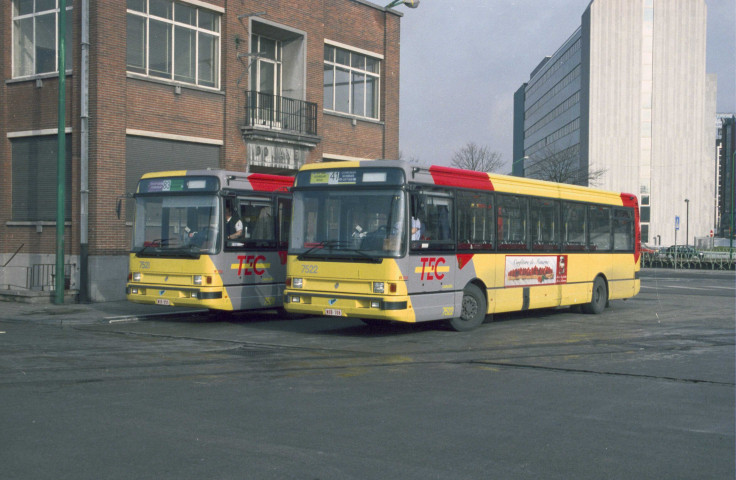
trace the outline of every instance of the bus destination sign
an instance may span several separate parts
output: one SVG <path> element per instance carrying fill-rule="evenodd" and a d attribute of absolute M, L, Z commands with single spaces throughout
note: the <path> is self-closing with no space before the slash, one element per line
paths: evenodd
<path fill-rule="evenodd" d="M 139 184 L 138 193 L 164 193 L 194 191 L 216 191 L 218 188 L 218 182 L 216 177 L 173 177 L 171 178 L 158 178 L 142 179 Z"/>
<path fill-rule="evenodd" d="M 297 176 L 296 184 L 300 186 L 308 185 L 311 186 L 323 186 L 332 185 L 337 186 L 360 185 L 401 185 L 404 181 L 404 175 L 402 170 L 389 168 L 361 168 L 359 169 L 343 169 L 316 171 L 310 172 L 300 172 Z"/>
<path fill-rule="evenodd" d="M 310 176 L 310 184 L 322 184 L 337 185 L 356 184 L 357 172 L 353 170 L 336 170 L 338 171 L 318 172 L 313 172 Z"/>

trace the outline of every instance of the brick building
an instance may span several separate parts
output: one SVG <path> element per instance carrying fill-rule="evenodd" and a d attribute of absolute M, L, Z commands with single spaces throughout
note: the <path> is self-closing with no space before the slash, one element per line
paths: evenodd
<path fill-rule="evenodd" d="M 304 163 L 331 160 L 394 158 L 398 156 L 400 13 L 362 0 L 143 0 L 111 1 L 67 0 L 66 137 L 67 149 L 65 255 L 69 288 L 78 291 L 82 300 L 102 301 L 123 298 L 132 211 L 115 212 L 118 198 L 134 190 L 137 179 L 146 171 L 211 167 L 292 174 Z M 56 233 L 56 185 L 58 77 L 56 27 L 59 0 L 14 0 L 0 3 L 0 17 L 6 22 L 0 32 L 0 234 L 0 289 L 53 289 L 47 265 L 54 264 Z"/>

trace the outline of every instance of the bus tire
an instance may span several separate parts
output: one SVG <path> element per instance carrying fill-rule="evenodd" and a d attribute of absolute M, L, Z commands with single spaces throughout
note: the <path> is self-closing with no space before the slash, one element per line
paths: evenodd
<path fill-rule="evenodd" d="M 460 332 L 473 330 L 482 324 L 485 319 L 487 308 L 486 300 L 480 288 L 474 284 L 468 284 L 465 288 L 463 294 L 460 316 L 448 320 L 448 325 L 453 329 Z"/>
<path fill-rule="evenodd" d="M 594 281 L 593 286 L 591 302 L 582 306 L 583 312 L 590 314 L 599 314 L 603 312 L 608 302 L 608 293 L 606 283 L 601 276 L 597 276 Z"/>

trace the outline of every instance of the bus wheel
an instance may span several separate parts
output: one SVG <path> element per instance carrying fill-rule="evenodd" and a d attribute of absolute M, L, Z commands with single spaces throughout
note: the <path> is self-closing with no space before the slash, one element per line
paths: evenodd
<path fill-rule="evenodd" d="M 449 326 L 456 331 L 468 331 L 476 328 L 482 324 L 485 318 L 487 307 L 486 300 L 482 292 L 479 287 L 473 284 L 468 284 L 464 289 L 460 316 L 448 320 Z"/>
<path fill-rule="evenodd" d="M 598 276 L 594 281 L 591 302 L 582 306 L 584 312 L 591 314 L 599 314 L 603 312 L 608 301 L 608 294 L 606 284 L 602 277 Z"/>

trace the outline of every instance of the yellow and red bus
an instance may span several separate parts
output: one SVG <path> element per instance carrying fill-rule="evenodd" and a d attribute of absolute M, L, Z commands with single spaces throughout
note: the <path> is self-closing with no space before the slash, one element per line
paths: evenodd
<path fill-rule="evenodd" d="M 126 294 L 129 301 L 137 303 L 208 308 L 214 310 L 249 310 L 281 307 L 285 280 L 285 268 L 291 210 L 291 196 L 289 189 L 293 183 L 292 177 L 209 169 L 205 170 L 156 172 L 143 175 L 135 193 L 135 215 Z"/>
<path fill-rule="evenodd" d="M 296 176 L 293 192 L 293 213 L 287 269 L 285 308 L 289 312 L 357 318 L 369 324 L 385 321 L 412 322 L 446 320 L 453 329 L 463 331 L 478 327 L 488 314 L 579 304 L 585 312 L 601 313 L 610 300 L 631 298 L 640 291 L 640 240 L 638 203 L 635 195 L 598 190 L 577 186 L 436 166 L 422 167 L 402 162 L 381 160 L 371 161 L 322 163 L 305 165 Z"/>

